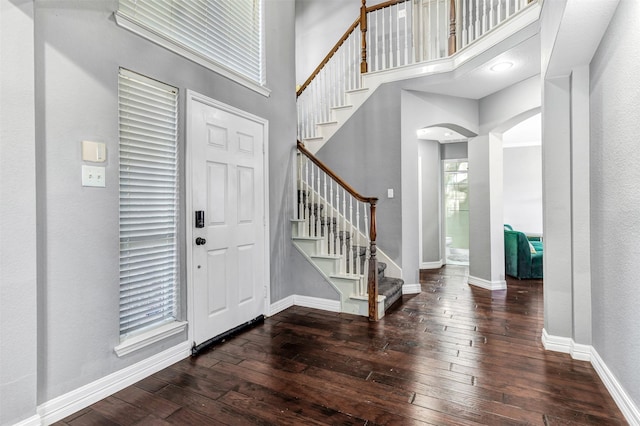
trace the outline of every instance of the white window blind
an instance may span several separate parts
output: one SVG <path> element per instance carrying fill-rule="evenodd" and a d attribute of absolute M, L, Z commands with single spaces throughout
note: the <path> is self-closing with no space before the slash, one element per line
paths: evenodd
<path fill-rule="evenodd" d="M 178 208 L 177 117 L 178 90 L 172 87 L 121 68 L 119 78 L 119 164 L 120 200 L 119 204 L 120 220 L 120 333 L 122 338 L 137 332 L 175 320 L 177 312 L 178 274 L 177 230 Z"/>
<path fill-rule="evenodd" d="M 219 64 L 248 78 L 261 85 L 266 84 L 263 69 L 262 0 L 120 0 L 118 14 L 134 22 L 144 28 L 176 44 L 193 53 Z"/>

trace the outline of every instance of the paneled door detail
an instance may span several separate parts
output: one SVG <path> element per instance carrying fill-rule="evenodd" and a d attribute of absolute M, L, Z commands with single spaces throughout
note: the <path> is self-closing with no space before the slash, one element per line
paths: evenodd
<path fill-rule="evenodd" d="M 204 227 L 198 228 L 195 220 L 191 225 L 190 251 L 192 304 L 192 322 L 194 344 L 198 345 L 264 314 L 266 282 L 265 260 L 266 250 L 265 223 L 264 150 L 266 122 L 262 120 L 218 103 L 210 102 L 197 96 L 189 96 L 188 133 L 191 197 L 191 215 L 195 217 L 195 211 L 204 211 Z"/>

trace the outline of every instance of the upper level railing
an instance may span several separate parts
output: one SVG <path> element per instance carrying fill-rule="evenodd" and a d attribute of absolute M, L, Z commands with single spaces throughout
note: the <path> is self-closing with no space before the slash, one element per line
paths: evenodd
<path fill-rule="evenodd" d="M 362 0 L 360 14 L 297 92 L 298 100 L 298 136 L 301 140 L 316 137 L 316 124 L 332 121 L 331 109 L 345 105 L 345 93 L 361 88 L 361 74 L 386 70 L 450 56 L 469 45 L 518 12 L 534 0 L 393 0 L 367 7 L 366 0 Z"/>

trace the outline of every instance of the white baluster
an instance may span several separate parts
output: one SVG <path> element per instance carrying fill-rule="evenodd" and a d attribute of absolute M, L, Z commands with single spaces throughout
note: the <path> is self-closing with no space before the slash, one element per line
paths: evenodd
<path fill-rule="evenodd" d="M 311 221 L 310 235 L 313 237 L 317 237 L 317 229 L 316 225 L 317 221 L 315 205 L 316 203 L 316 199 L 315 176 L 315 171 L 314 166 L 315 165 L 311 164 L 311 192 L 310 215 L 310 223 Z"/>
<path fill-rule="evenodd" d="M 502 2 L 501 0 L 497 0 L 496 13 L 496 25 L 500 24 L 502 21 Z"/>
<path fill-rule="evenodd" d="M 322 217 L 324 221 L 323 250 L 323 254 L 328 254 L 328 215 L 327 192 L 327 174 L 323 172 L 324 187 L 323 208 L 323 213 Z M 321 226 L 323 226 L 322 223 L 321 221 Z"/>
<path fill-rule="evenodd" d="M 307 157 L 304 158 L 305 164 L 305 173 L 303 199 L 303 217 L 305 221 L 304 226 L 303 236 L 309 236 L 309 230 L 310 222 L 309 224 L 308 205 L 309 200 L 308 197 L 308 191 L 309 165 L 309 161 Z"/>
<path fill-rule="evenodd" d="M 511 16 L 511 1 L 513 0 L 506 0 L 506 12 L 505 19 Z"/>
<path fill-rule="evenodd" d="M 330 189 L 329 200 L 329 204 L 328 208 L 330 209 L 328 216 L 329 229 L 328 230 L 328 254 L 336 254 L 336 247 L 334 238 L 333 223 L 334 216 L 333 199 L 333 182 L 331 179 L 329 183 Z M 333 246 L 333 251 L 331 250 Z"/>
<path fill-rule="evenodd" d="M 392 12 L 391 8 L 387 8 L 389 9 L 389 62 L 388 69 L 393 68 L 394 64 L 393 45 L 393 21 Z"/>
<path fill-rule="evenodd" d="M 441 23 L 440 12 L 441 12 L 440 8 L 441 2 L 436 0 L 436 21 L 435 54 L 436 59 L 441 57 L 441 31 L 440 27 Z"/>
<path fill-rule="evenodd" d="M 349 255 L 348 259 L 349 263 L 349 273 L 352 274 L 354 273 L 353 260 L 353 249 L 354 245 L 352 227 L 353 229 L 353 218 L 352 220 L 353 212 L 353 196 L 350 195 L 349 200 L 349 232 L 351 237 L 350 241 L 349 250 Z"/>
<path fill-rule="evenodd" d="M 495 24 L 495 20 L 494 13 L 495 13 L 494 8 L 494 0 L 490 0 L 489 20 L 489 30 L 493 28 Z"/>
<path fill-rule="evenodd" d="M 385 33 L 386 35 L 385 28 L 385 15 L 384 10 L 386 9 L 380 9 L 381 17 L 381 33 L 382 61 L 382 65 L 381 69 L 386 69 L 387 67 L 386 56 Z"/>
<path fill-rule="evenodd" d="M 404 2 L 404 11 L 405 15 L 404 20 L 404 60 L 403 64 L 406 65 L 409 63 L 409 40 L 408 23 L 409 15 L 408 6 L 412 2 Z"/>
<path fill-rule="evenodd" d="M 342 208 L 342 224 L 341 229 L 342 233 L 341 246 L 341 255 L 342 253 L 341 262 L 341 274 L 346 274 L 346 256 L 347 258 L 346 243 L 347 230 L 346 221 L 346 191 L 343 187 L 342 193 L 343 191 Z"/>
<path fill-rule="evenodd" d="M 365 204 L 364 207 L 364 232 L 366 236 L 365 240 L 366 244 L 365 251 L 365 265 L 363 273 L 364 276 L 363 281 L 363 287 L 361 291 L 361 295 L 367 294 L 368 290 L 368 280 L 369 272 L 368 274 L 369 269 L 368 265 L 370 254 L 370 239 L 368 217 L 368 205 Z"/>
<path fill-rule="evenodd" d="M 321 200 L 320 173 L 321 172 L 319 167 L 317 167 L 316 182 L 316 188 L 317 192 L 316 199 L 316 205 L 314 206 L 315 216 L 316 214 L 315 221 L 315 236 L 317 237 L 321 236 L 321 229 L 320 231 L 321 223 L 321 213 L 320 208 L 321 204 Z"/>
<path fill-rule="evenodd" d="M 487 0 L 483 0 L 482 13 L 482 28 L 481 35 L 484 35 L 488 30 L 488 26 L 487 5 Z"/>
<path fill-rule="evenodd" d="M 381 55 L 379 42 L 380 38 L 380 32 L 379 19 L 380 11 L 376 10 L 374 13 L 375 19 L 375 54 L 376 70 L 381 70 L 381 61 L 382 55 Z"/>
<path fill-rule="evenodd" d="M 467 9 L 467 0 L 462 0 L 462 15 L 461 38 L 461 48 L 464 48 L 468 43 L 468 36 L 467 32 L 468 28 L 467 29 L 468 24 Z"/>
<path fill-rule="evenodd" d="M 360 254 L 361 239 L 360 232 L 360 202 L 356 202 L 356 230 L 355 234 L 356 238 L 356 243 L 355 270 L 355 274 L 359 276 L 361 275 Z"/>
<path fill-rule="evenodd" d="M 476 20 L 475 25 L 474 40 L 478 38 L 480 36 L 481 32 L 481 26 L 480 22 L 481 16 L 480 5 L 482 0 L 475 0 L 475 12 Z"/>

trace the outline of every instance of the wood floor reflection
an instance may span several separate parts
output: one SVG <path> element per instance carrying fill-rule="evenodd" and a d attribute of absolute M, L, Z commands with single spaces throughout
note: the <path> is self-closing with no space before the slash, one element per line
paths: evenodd
<path fill-rule="evenodd" d="M 422 294 L 403 296 L 403 303 L 394 307 L 383 320 L 372 324 L 365 318 L 298 307 L 293 307 L 267 319 L 264 324 L 226 342 L 194 359 L 186 359 L 60 422 L 71 425 L 241 425 L 250 424 L 299 425 L 328 424 L 332 425 L 425 424 L 452 425 L 507 425 L 525 424 L 542 425 L 627 424 L 589 362 L 573 361 L 568 355 L 544 351 L 540 341 L 543 319 L 542 281 L 536 280 L 508 280 L 508 290 L 493 293 L 467 285 L 467 267 L 449 266 L 440 269 L 421 272 Z"/>

